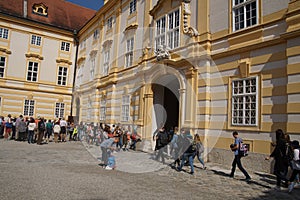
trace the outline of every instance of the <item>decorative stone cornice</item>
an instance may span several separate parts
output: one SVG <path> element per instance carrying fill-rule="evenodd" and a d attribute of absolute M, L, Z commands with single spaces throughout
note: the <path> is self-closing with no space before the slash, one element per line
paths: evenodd
<path fill-rule="evenodd" d="M 169 59 L 170 57 L 169 49 L 168 49 L 166 45 L 159 45 L 157 50 L 155 52 L 157 61 L 160 61 L 164 59 Z"/>
<path fill-rule="evenodd" d="M 9 50 L 5 48 L 1 47 L 0 46 L 0 51 L 6 53 L 6 54 L 10 54 L 13 53 Z"/>
<path fill-rule="evenodd" d="M 102 45 L 104 47 L 110 47 L 112 44 L 113 40 L 109 39 L 105 41 L 104 41 Z"/>
<path fill-rule="evenodd" d="M 77 64 L 79 64 L 83 62 L 83 60 L 84 62 L 86 58 L 87 57 L 83 56 L 81 57 L 77 60 Z"/>
<path fill-rule="evenodd" d="M 190 26 L 190 14 L 191 16 L 190 4 L 191 0 L 183 0 L 183 5 L 182 3 L 183 10 L 182 8 L 183 12 L 183 33 L 190 35 L 191 37 L 195 37 L 200 35 L 199 34 L 198 31 L 194 28 Z"/>
<path fill-rule="evenodd" d="M 24 55 L 28 58 L 36 58 L 40 60 L 43 60 L 44 59 L 43 56 L 40 55 L 35 53 L 27 53 Z"/>
<path fill-rule="evenodd" d="M 134 23 L 136 24 L 131 24 L 127 26 L 123 32 L 124 33 L 125 33 L 130 30 L 134 30 L 137 29 L 138 25 L 139 24 Z"/>
<path fill-rule="evenodd" d="M 94 49 L 92 50 L 91 51 L 89 55 L 91 56 L 89 57 L 95 57 L 98 51 L 98 49 Z"/>
<path fill-rule="evenodd" d="M 72 62 L 66 59 L 62 58 L 60 58 L 56 59 L 56 62 L 59 63 L 65 63 L 69 65 L 72 65 Z"/>

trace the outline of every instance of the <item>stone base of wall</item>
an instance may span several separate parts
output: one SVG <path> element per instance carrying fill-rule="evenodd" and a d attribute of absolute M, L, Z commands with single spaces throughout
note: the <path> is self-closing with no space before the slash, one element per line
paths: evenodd
<path fill-rule="evenodd" d="M 260 172 L 271 173 L 273 172 L 274 160 L 272 159 L 268 160 L 264 160 L 267 155 L 254 153 L 249 152 L 248 156 L 242 158 L 242 164 L 245 169 L 250 172 Z M 228 150 L 214 148 L 207 154 L 205 158 L 207 162 L 217 163 L 222 165 L 227 168 L 231 169 L 232 162 L 234 158 L 234 155 L 232 151 Z"/>

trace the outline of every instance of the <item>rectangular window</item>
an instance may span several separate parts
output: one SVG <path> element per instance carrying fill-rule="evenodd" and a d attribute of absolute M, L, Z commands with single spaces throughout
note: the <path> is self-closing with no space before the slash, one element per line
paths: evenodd
<path fill-rule="evenodd" d="M 256 126 L 257 124 L 258 102 L 258 77 L 251 77 L 253 78 L 241 79 L 232 81 L 232 125 L 243 126 Z"/>
<path fill-rule="evenodd" d="M 65 86 L 66 84 L 67 78 L 67 74 L 68 68 L 66 67 L 61 67 L 60 65 L 58 72 L 58 78 L 57 83 L 58 85 L 62 85 Z"/>
<path fill-rule="evenodd" d="M 92 58 L 91 61 L 90 76 L 90 80 L 93 80 L 94 79 L 95 69 L 95 58 Z"/>
<path fill-rule="evenodd" d="M 126 67 L 128 67 L 132 66 L 133 62 L 133 56 L 134 42 L 134 38 L 131 38 L 127 40 L 126 48 L 126 52 L 125 56 L 126 60 Z"/>
<path fill-rule="evenodd" d="M 38 72 L 38 64 L 39 63 L 35 62 L 30 61 L 28 65 L 27 76 L 27 81 L 37 82 Z"/>
<path fill-rule="evenodd" d="M 41 46 L 41 37 L 40 36 L 32 35 L 31 39 L 31 43 L 32 45 Z"/>
<path fill-rule="evenodd" d="M 136 0 L 132 0 L 130 3 L 130 14 L 134 13 L 135 11 L 136 13 Z"/>
<path fill-rule="evenodd" d="M 167 18 L 163 17 L 162 18 L 156 21 L 156 35 L 155 39 L 156 43 L 156 48 L 157 50 L 159 46 L 161 46 L 165 45 L 165 40 L 166 34 L 165 36 L 166 28 L 166 19 Z"/>
<path fill-rule="evenodd" d="M 257 0 L 233 0 L 233 6 L 232 10 L 233 14 L 233 31 L 235 31 L 249 27 L 257 24 L 258 22 L 258 4 Z"/>
<path fill-rule="evenodd" d="M 174 12 L 173 12 L 168 15 L 169 23 L 167 35 L 168 39 L 168 47 L 172 49 L 177 48 L 179 45 L 179 10 L 178 10 Z"/>
<path fill-rule="evenodd" d="M 108 50 L 107 49 L 104 53 L 104 59 L 103 68 L 104 66 L 103 70 L 103 74 L 106 75 L 107 75 L 109 71 L 109 67 L 110 55 L 110 51 Z"/>
<path fill-rule="evenodd" d="M 8 29 L 2 28 L 0 28 L 0 38 L 7 39 L 8 39 Z"/>
<path fill-rule="evenodd" d="M 25 100 L 24 105 L 24 110 L 23 115 L 26 116 L 32 116 L 34 115 L 34 111 L 35 101 L 33 100 Z"/>
<path fill-rule="evenodd" d="M 64 116 L 65 104 L 63 103 L 56 103 L 55 106 L 55 117 L 58 118 L 63 118 Z"/>
<path fill-rule="evenodd" d="M 156 21 L 156 32 L 155 41 L 156 49 L 159 49 L 160 46 L 164 46 L 165 45 L 171 49 L 173 49 L 179 47 L 180 33 L 179 35 L 180 21 L 180 14 L 179 10 L 175 10 L 177 11 L 172 12 L 161 18 Z"/>
<path fill-rule="evenodd" d="M 109 19 L 108 17 L 107 24 L 107 30 L 108 30 L 112 29 L 113 19 L 111 16 Z"/>
<path fill-rule="evenodd" d="M 130 102 L 130 98 L 127 94 L 126 96 L 123 96 L 122 99 L 122 121 L 129 121 L 129 110 Z"/>
<path fill-rule="evenodd" d="M 105 121 L 106 117 L 106 99 L 102 99 L 100 103 L 100 119 L 101 121 Z"/>
<path fill-rule="evenodd" d="M 6 61 L 6 57 L 4 57 L 0 56 L 0 78 L 4 77 L 5 67 Z"/>
<path fill-rule="evenodd" d="M 93 34 L 93 39 L 95 40 L 99 38 L 99 29 L 96 29 Z"/>
<path fill-rule="evenodd" d="M 70 50 L 70 43 L 66 42 L 62 42 L 61 45 L 61 49 L 62 51 L 66 51 L 69 52 Z"/>

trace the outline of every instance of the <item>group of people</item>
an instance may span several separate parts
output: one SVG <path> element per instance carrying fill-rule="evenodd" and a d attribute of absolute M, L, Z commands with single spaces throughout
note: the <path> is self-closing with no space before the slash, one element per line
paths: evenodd
<path fill-rule="evenodd" d="M 163 164 L 165 164 L 165 156 L 169 154 L 174 158 L 174 162 L 170 165 L 178 171 L 182 171 L 183 166 L 189 164 L 191 169 L 190 174 L 194 174 L 194 162 L 195 156 L 203 166 L 203 169 L 207 169 L 204 162 L 202 156 L 204 149 L 200 136 L 197 134 L 193 137 L 188 129 L 182 128 L 179 133 L 178 126 L 168 132 L 163 125 L 162 127 L 157 130 L 154 134 L 153 139 L 156 143 L 155 147 L 156 155 L 155 159 L 158 160 L 161 158 Z M 169 148 L 169 153 L 167 152 Z"/>
<path fill-rule="evenodd" d="M 68 123 L 64 118 L 60 118 L 56 120 L 47 120 L 42 117 L 32 118 L 34 117 L 23 117 L 23 115 L 13 118 L 9 113 L 7 117 L 0 117 L 0 137 L 5 140 L 9 140 L 26 141 L 30 144 L 36 143 L 40 145 L 44 143 L 49 143 L 51 137 L 53 141 L 58 142 L 58 141 L 65 142 L 68 134 L 73 138 L 77 138 L 77 129 L 74 123 Z"/>
<path fill-rule="evenodd" d="M 13 139 L 21 141 L 26 141 L 30 144 L 35 143 L 39 144 L 48 143 L 52 136 L 54 142 L 65 142 L 69 136 L 68 140 L 81 141 L 85 139 L 88 145 L 95 144 L 101 148 L 102 154 L 103 167 L 110 170 L 115 168 L 115 162 L 111 152 L 116 151 L 128 151 L 129 149 L 136 150 L 136 146 L 137 142 L 141 141 L 141 137 L 134 128 L 132 131 L 130 126 L 126 126 L 114 125 L 110 126 L 105 124 L 82 123 L 78 124 L 67 122 L 64 118 L 55 120 L 47 120 L 42 117 L 35 119 L 33 117 L 25 118 L 21 115 L 17 118 L 12 118 L 10 114 L 6 117 L 0 116 L 0 137 L 6 140 Z M 170 166 L 180 172 L 186 164 L 190 166 L 190 174 L 194 174 L 194 160 L 196 156 L 205 170 L 206 167 L 202 157 L 204 150 L 200 135 L 195 133 L 194 138 L 189 130 L 183 128 L 179 131 L 177 127 L 168 131 L 162 126 L 153 133 L 153 139 L 155 142 L 155 160 L 161 160 L 164 165 L 166 156 L 167 155 L 171 156 L 174 160 Z M 299 141 L 295 140 L 291 141 L 289 135 L 284 133 L 280 128 L 276 132 L 276 142 L 272 145 L 275 147 L 270 156 L 266 157 L 266 161 L 273 157 L 275 161 L 274 169 L 274 173 L 277 177 L 276 190 L 280 190 L 282 182 L 287 187 L 290 193 L 295 185 L 295 181 L 299 182 L 300 164 L 299 154 L 300 148 Z M 245 181 L 250 181 L 251 178 L 247 171 L 243 168 L 241 160 L 243 156 L 240 151 L 243 140 L 238 136 L 238 132 L 234 131 L 233 134 L 234 142 L 230 147 L 234 154 L 234 158 L 229 176 L 233 178 L 237 166 L 245 176 Z M 288 179 L 289 167 L 292 172 Z"/>
<path fill-rule="evenodd" d="M 266 160 L 269 160 L 271 156 L 272 157 L 274 158 L 275 162 L 274 169 L 274 173 L 276 176 L 277 182 L 276 180 L 276 185 L 275 190 L 281 190 L 281 186 L 283 183 L 283 186 L 288 187 L 288 193 L 292 192 L 296 182 L 300 183 L 299 182 L 300 165 L 299 154 L 300 145 L 299 147 L 299 141 L 295 140 L 291 141 L 290 137 L 289 135 L 284 133 L 281 129 L 277 129 L 279 130 L 276 130 L 276 143 L 273 144 L 275 148 L 269 157 L 266 157 Z M 291 174 L 289 177 L 288 174 L 290 168 Z"/>

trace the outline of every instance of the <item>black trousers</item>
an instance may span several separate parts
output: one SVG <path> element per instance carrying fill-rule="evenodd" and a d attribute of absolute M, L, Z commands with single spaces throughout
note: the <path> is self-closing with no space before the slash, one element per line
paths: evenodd
<path fill-rule="evenodd" d="M 236 166 L 238 166 L 238 167 L 242 173 L 246 176 L 247 179 L 250 179 L 250 177 L 246 170 L 243 167 L 241 161 L 241 156 L 239 155 L 235 155 L 234 159 L 232 163 L 232 167 L 230 176 L 234 176 L 235 170 L 236 170 Z"/>

